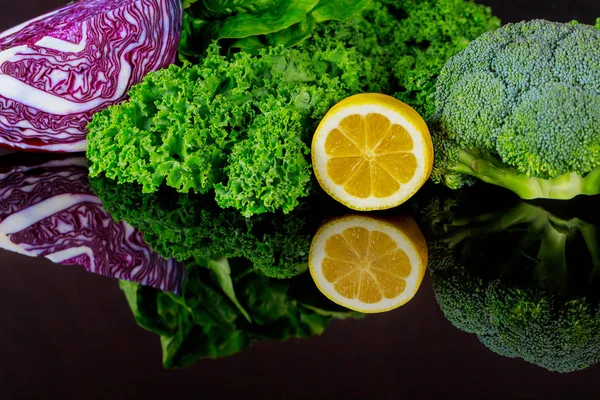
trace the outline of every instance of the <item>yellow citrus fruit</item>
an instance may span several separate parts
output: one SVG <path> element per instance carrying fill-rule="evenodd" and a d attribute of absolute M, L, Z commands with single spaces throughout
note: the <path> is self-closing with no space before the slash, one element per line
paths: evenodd
<path fill-rule="evenodd" d="M 346 216 L 328 222 L 322 225 L 313 239 L 309 255 L 309 269 L 312 277 L 320 291 L 332 301 L 347 308 L 364 313 L 374 313 L 392 310 L 408 302 L 418 291 L 426 269 L 428 260 L 426 241 L 415 221 L 409 215 L 386 220 L 367 216 Z"/>
<path fill-rule="evenodd" d="M 433 162 L 433 148 L 430 133 L 424 120 L 414 109 L 393 97 L 381 94 L 365 93 L 349 97 L 332 107 L 320 123 L 314 135 L 311 148 L 314 173 L 320 185 L 330 196 L 351 209 L 364 211 L 386 209 L 394 207 L 406 201 L 425 183 L 431 173 Z"/>

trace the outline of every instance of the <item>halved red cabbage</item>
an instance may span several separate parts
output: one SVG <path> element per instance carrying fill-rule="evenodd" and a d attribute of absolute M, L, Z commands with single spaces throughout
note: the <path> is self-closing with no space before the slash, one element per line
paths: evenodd
<path fill-rule="evenodd" d="M 87 271 L 134 282 L 179 294 L 184 272 L 183 265 L 173 259 L 165 260 L 157 254 L 144 242 L 142 234 L 127 223 L 114 221 L 102 207 L 102 202 L 90 192 L 86 159 L 77 157 L 60 160 L 51 160 L 39 165 L 13 166 L 0 170 L 0 248 L 30 256 L 43 256 L 57 263 L 68 265 L 82 265 Z"/>
<path fill-rule="evenodd" d="M 147 73 L 163 68 L 174 62 L 181 34 L 182 12 L 180 0 L 83 0 L 24 23 L 0 34 L 0 146 L 17 150 L 49 152 L 71 152 L 84 151 L 86 146 L 86 126 L 94 113 L 124 99 L 131 86 L 140 82 Z"/>

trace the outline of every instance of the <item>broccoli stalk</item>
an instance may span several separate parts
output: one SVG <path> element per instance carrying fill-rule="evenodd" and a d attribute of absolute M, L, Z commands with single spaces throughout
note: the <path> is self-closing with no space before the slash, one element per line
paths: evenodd
<path fill-rule="evenodd" d="M 519 173 L 517 169 L 506 164 L 478 149 L 464 150 L 460 149 L 458 156 L 458 161 L 454 164 L 445 166 L 445 171 L 440 171 L 439 166 L 433 174 L 433 180 L 439 183 L 444 176 L 446 183 L 450 188 L 458 188 L 462 184 L 454 185 L 449 180 L 453 173 L 467 175 L 509 190 L 526 200 L 541 198 L 559 199 L 564 200 L 571 199 L 579 195 L 600 195 L 600 167 L 597 167 L 590 172 L 583 176 L 575 172 L 566 173 L 555 178 L 544 179 Z"/>
<path fill-rule="evenodd" d="M 520 203 L 515 207 L 507 211 L 502 211 L 486 213 L 469 218 L 452 217 L 452 219 L 444 229 L 452 229 L 451 234 L 446 235 L 443 240 L 451 249 L 466 239 L 472 237 L 477 237 L 507 230 L 513 227 L 523 223 L 538 224 L 546 217 L 540 208 L 525 203 Z"/>
<path fill-rule="evenodd" d="M 567 282 L 568 274 L 566 256 L 566 245 L 569 234 L 558 230 L 551 224 L 548 218 L 543 224 L 540 234 L 541 241 L 539 250 L 537 254 L 537 261 L 534 268 L 534 276 L 540 287 L 554 293 L 562 293 L 566 290 L 565 283 Z"/>
<path fill-rule="evenodd" d="M 600 243 L 600 230 L 596 226 L 589 224 L 581 223 L 579 229 L 584 239 L 588 249 L 588 251 L 592 259 L 593 267 L 593 271 L 591 276 L 591 280 L 597 277 L 600 273 L 600 248 L 597 243 Z"/>

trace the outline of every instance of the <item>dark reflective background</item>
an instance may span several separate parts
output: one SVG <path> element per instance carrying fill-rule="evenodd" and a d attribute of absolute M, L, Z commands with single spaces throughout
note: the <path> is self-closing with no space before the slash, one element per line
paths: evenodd
<path fill-rule="evenodd" d="M 182 396 L 229 398 L 254 396 L 265 398 L 352 398 L 360 396 L 382 398 L 456 396 L 464 398 L 507 398 L 540 399 L 572 397 L 579 395 L 595 396 L 600 369 L 598 365 L 582 371 L 562 375 L 550 372 L 521 360 L 501 357 L 486 349 L 475 336 L 456 329 L 445 319 L 434 298 L 428 274 L 417 296 L 407 305 L 395 311 L 358 320 L 334 321 L 321 337 L 283 342 L 261 342 L 232 357 L 215 360 L 204 360 L 185 370 L 164 370 L 158 336 L 138 327 L 116 281 L 84 272 L 81 268 L 56 265 L 41 259 L 32 259 L 0 251 L 0 399 L 54 398 L 73 399 L 151 399 L 161 397 L 177 398 Z M 591 24 L 600 14 L 600 1 L 485 1 L 504 22 L 540 17 L 563 21 L 575 19 Z M 0 0 L 0 31 L 59 5 L 62 1 L 12 1 Z"/>

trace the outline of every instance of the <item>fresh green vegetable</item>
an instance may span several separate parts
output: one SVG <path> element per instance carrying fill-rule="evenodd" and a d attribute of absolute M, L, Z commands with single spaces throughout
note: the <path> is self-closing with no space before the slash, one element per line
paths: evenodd
<path fill-rule="evenodd" d="M 233 288 L 241 306 L 249 313 L 246 317 L 231 301 L 229 297 L 221 290 L 207 270 L 192 263 L 186 267 L 186 277 L 182 295 L 178 296 L 121 280 L 121 287 L 138 324 L 142 327 L 159 335 L 161 342 L 164 366 L 168 368 L 185 367 L 193 364 L 200 358 L 218 358 L 232 355 L 260 340 L 285 340 L 292 337 L 303 338 L 321 334 L 333 318 L 359 318 L 360 314 L 345 310 L 330 302 L 318 292 L 308 274 L 284 281 L 268 279 L 255 273 L 240 260 L 231 260 Z"/>
<path fill-rule="evenodd" d="M 282 45 L 289 47 L 298 43 L 310 36 L 312 30 L 319 23 L 331 20 L 343 20 L 360 11 L 370 4 L 372 0 L 211 0 L 207 1 L 185 0 L 182 39 L 180 46 L 180 54 L 185 58 L 196 57 L 209 47 L 213 41 L 219 40 L 228 47 L 239 49 L 256 54 L 260 48 Z"/>
<path fill-rule="evenodd" d="M 454 189 L 472 181 L 472 177 L 512 190 L 524 199 L 541 198 L 568 199 L 581 194 L 589 195 L 600 194 L 600 31 L 592 26 L 580 24 L 565 24 L 535 20 L 516 24 L 509 24 L 495 31 L 487 33 L 471 43 L 465 50 L 450 59 L 441 72 L 438 82 L 436 101 L 437 111 L 430 121 L 436 155 L 432 179 Z"/>
<path fill-rule="evenodd" d="M 435 111 L 435 101 L 436 81 L 441 70 L 448 59 L 466 47 L 470 42 L 486 32 L 500 27 L 500 20 L 492 16 L 490 9 L 471 1 L 455 0 L 404 0 L 397 3 L 397 14 L 406 14 L 406 18 L 401 19 L 398 27 L 387 35 L 394 38 L 394 45 L 385 52 L 393 57 L 393 73 L 397 83 L 395 96 L 413 107 L 426 119 Z M 377 29 L 377 25 L 373 25 L 371 29 Z M 378 57 L 375 52 L 371 57 Z"/>
<path fill-rule="evenodd" d="M 469 40 L 499 24 L 487 8 L 458 0 L 432 0 L 423 2 L 407 1 L 398 6 L 372 2 L 362 12 L 342 21 L 323 22 L 311 30 L 311 36 L 293 48 L 274 47 L 260 48 L 257 56 L 246 52 L 231 53 L 231 48 L 212 45 L 196 65 L 176 66 L 148 75 L 142 83 L 130 90 L 130 101 L 96 114 L 90 126 L 88 153 L 91 176 L 105 175 L 122 183 L 140 183 L 145 193 L 152 193 L 165 184 L 184 193 L 213 194 L 220 207 L 237 209 L 244 216 L 277 211 L 289 212 L 297 207 L 300 199 L 309 195 L 311 188 L 311 168 L 308 160 L 309 142 L 318 123 L 331 106 L 348 96 L 362 92 L 398 93 L 399 97 L 426 113 L 430 111 L 433 85 L 439 69 L 448 57 L 466 46 Z"/>
<path fill-rule="evenodd" d="M 247 218 L 242 217 L 237 211 L 222 210 L 210 199 L 205 196 L 177 193 L 166 186 L 155 194 L 142 194 L 139 186 L 132 184 L 118 184 L 114 181 L 104 178 L 94 178 L 89 180 L 92 191 L 103 201 L 103 207 L 117 221 L 124 220 L 144 233 L 144 240 L 162 257 L 172 257 L 183 262 L 193 260 L 209 267 L 222 258 L 246 258 L 256 271 L 269 277 L 280 278 L 288 278 L 306 271 L 309 250 L 313 234 L 320 222 L 319 213 L 314 210 L 309 213 L 306 203 L 290 214 L 273 213 Z"/>
<path fill-rule="evenodd" d="M 324 65 L 312 63 L 307 54 L 281 49 L 265 50 L 260 58 L 241 52 L 229 60 L 219 55 L 217 46 L 213 46 L 201 64 L 185 67 L 174 66 L 147 76 L 143 83 L 130 90 L 130 101 L 95 115 L 90 127 L 92 131 L 87 154 L 90 163 L 90 176 L 97 176 L 104 171 L 107 177 L 124 182 L 139 182 L 145 193 L 154 193 L 163 182 L 182 192 L 206 193 L 216 188 L 216 198 L 223 208 L 235 205 L 245 216 L 276 210 L 292 211 L 298 204 L 298 199 L 309 195 L 310 165 L 306 159 L 309 149 L 305 142 L 309 133 L 306 127 L 310 122 L 308 112 L 332 103 L 343 91 L 340 80 L 323 78 L 319 86 L 315 86 L 319 74 L 325 74 Z"/>
<path fill-rule="evenodd" d="M 374 2 L 362 12 L 342 21 L 334 21 L 317 25 L 310 39 L 301 44 L 310 53 L 321 50 L 348 47 L 357 50 L 358 57 L 354 62 L 365 68 L 372 69 L 365 91 L 380 92 L 392 95 L 409 104 L 423 116 L 427 117 L 434 112 L 435 83 L 439 72 L 450 57 L 462 50 L 473 40 L 485 32 L 500 27 L 500 20 L 491 15 L 490 9 L 471 1 L 455 0 L 410 0 L 398 1 L 390 0 L 382 2 Z"/>
<path fill-rule="evenodd" d="M 437 240 L 429 242 L 430 269 L 436 299 L 447 319 L 457 328 L 477 335 L 483 344 L 496 353 L 509 357 L 519 357 L 529 362 L 553 371 L 566 372 L 583 369 L 600 362 L 600 314 L 597 277 L 600 270 L 600 229 L 595 221 L 587 222 L 575 217 L 555 214 L 535 205 L 521 202 L 511 207 L 484 211 L 489 205 L 490 192 L 486 191 L 480 195 L 472 193 L 456 200 L 435 201 L 428 207 L 428 219 L 438 234 Z M 590 204 L 573 207 L 588 211 L 597 199 L 590 198 Z"/>

